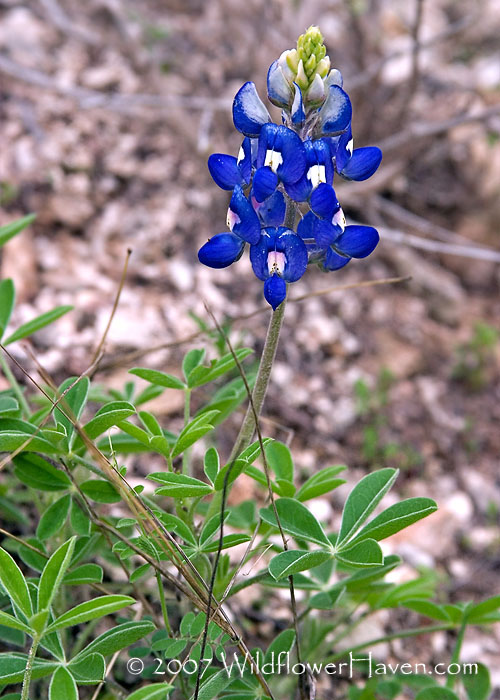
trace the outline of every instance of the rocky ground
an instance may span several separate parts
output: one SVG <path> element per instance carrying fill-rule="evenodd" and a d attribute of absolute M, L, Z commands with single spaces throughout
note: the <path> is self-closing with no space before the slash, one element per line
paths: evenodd
<path fill-rule="evenodd" d="M 211 234 L 223 230 L 228 197 L 211 182 L 205 163 L 211 151 L 236 152 L 240 143 L 230 119 L 231 99 L 243 81 L 252 79 L 264 95 L 266 67 L 312 23 L 321 25 L 333 64 L 341 69 L 354 106 L 356 145 L 381 144 L 385 156 L 378 174 L 366 183 L 343 183 L 336 189 L 348 217 L 380 228 L 382 240 L 374 255 L 328 276 L 312 270 L 294 287 L 292 297 L 307 296 L 290 304 L 265 411 L 267 433 L 290 441 L 298 464 L 305 472 L 337 461 L 348 464 L 351 484 L 376 465 L 401 466 L 400 495 L 432 495 L 441 510 L 388 545 L 411 565 L 437 568 L 452 599 L 478 599 L 499 592 L 500 429 L 500 355 L 498 339 L 500 268 L 500 65 L 497 58 L 500 11 L 494 0 L 443 0 L 412 3 L 381 2 L 226 0 L 90 0 L 84 4 L 71 0 L 0 0 L 0 224 L 34 210 L 37 222 L 2 250 L 1 275 L 15 278 L 18 302 L 13 321 L 18 324 L 58 304 L 74 304 L 75 310 L 35 337 L 31 345 L 40 363 L 58 379 L 85 370 L 108 321 L 128 248 L 132 250 L 127 279 L 108 339 L 98 380 L 117 387 L 125 381 L 127 365 L 144 364 L 175 372 L 197 326 L 189 311 L 207 321 L 206 301 L 218 318 L 233 317 L 232 336 L 260 351 L 268 318 L 266 309 L 248 319 L 237 319 L 263 307 L 260 284 L 255 281 L 247 259 L 219 272 L 198 265 L 196 250 Z M 472 630 L 464 645 L 463 658 L 488 662 L 499 688 L 500 630 Z M 157 408 L 164 425 L 178 417 L 179 404 L 169 392 Z M 394 277 L 412 278 L 402 282 L 324 292 L 333 286 Z M 337 518 L 346 491 L 339 489 L 332 500 L 319 503 L 323 517 Z M 27 367 L 34 367 L 23 346 L 14 353 Z M 235 421 L 220 438 L 227 447 L 238 425 Z M 434 654 L 448 641 L 436 635 Z M 413 641 L 412 655 L 422 651 Z"/>

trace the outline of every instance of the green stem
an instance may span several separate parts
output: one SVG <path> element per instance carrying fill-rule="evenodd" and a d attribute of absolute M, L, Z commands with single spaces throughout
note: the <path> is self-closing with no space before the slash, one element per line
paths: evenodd
<path fill-rule="evenodd" d="M 426 626 L 412 629 L 410 630 L 404 630 L 366 641 L 354 647 L 348 648 L 330 656 L 324 661 L 325 664 L 334 663 L 342 659 L 350 653 L 352 653 L 386 642 L 394 641 L 395 639 L 406 638 L 434 632 L 453 629 L 453 624 L 444 624 L 442 625 Z"/>
<path fill-rule="evenodd" d="M 168 636 L 172 638 L 172 632 L 171 627 L 169 622 L 168 613 L 165 596 L 160 573 L 156 570 L 156 576 L 159 594 L 161 607 L 165 626 Z"/>
<path fill-rule="evenodd" d="M 464 619 L 460 628 L 456 641 L 450 662 L 450 666 L 453 664 L 458 664 L 459 659 L 462 646 L 464 639 L 466 628 L 466 619 Z M 455 675 L 448 674 L 446 682 L 446 687 L 451 690 L 453 689 L 455 681 Z"/>
<path fill-rule="evenodd" d="M 29 690 L 30 686 L 33 667 L 34 662 L 40 639 L 36 635 L 33 639 L 32 645 L 29 652 L 25 671 L 23 681 L 22 689 L 21 700 L 28 700 L 29 696 Z"/>
<path fill-rule="evenodd" d="M 187 388 L 184 391 L 184 427 L 187 426 L 190 421 L 190 405 L 191 389 Z M 183 454 L 182 463 L 182 474 L 190 476 L 190 450 L 186 449 Z"/>
<path fill-rule="evenodd" d="M 262 356 L 252 396 L 253 402 L 257 416 L 259 416 L 263 405 L 269 382 L 272 367 L 276 352 L 285 309 L 286 301 L 283 301 L 277 309 L 273 311 L 268 330 Z M 249 406 L 229 459 L 230 463 L 235 457 L 250 444 L 255 428 L 255 423 L 254 414 L 251 406 Z"/>
<path fill-rule="evenodd" d="M 20 407 L 25 418 L 29 418 L 31 414 L 28 404 L 21 388 L 3 355 L 4 354 L 0 354 L 0 365 L 18 400 Z"/>
<path fill-rule="evenodd" d="M 252 396 L 255 412 L 259 416 L 263 405 L 277 348 L 281 328 L 283 321 L 286 303 L 286 298 L 273 312 L 268 329 L 266 339 Z M 246 448 L 250 443 L 255 430 L 255 423 L 254 412 L 251 405 L 249 405 L 243 422 L 229 459 L 230 462 L 236 458 L 240 452 Z M 286 195 L 287 205 L 284 226 L 294 230 L 298 209 L 297 204 Z"/>

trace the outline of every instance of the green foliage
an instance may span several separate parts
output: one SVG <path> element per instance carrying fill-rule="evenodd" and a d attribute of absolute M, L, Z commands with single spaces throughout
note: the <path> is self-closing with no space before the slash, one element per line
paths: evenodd
<path fill-rule="evenodd" d="M 471 337 L 468 341 L 457 346 L 455 353 L 455 364 L 452 370 L 452 377 L 464 383 L 466 387 L 472 391 L 479 391 L 487 386 L 489 379 L 490 372 L 494 365 L 495 352 L 499 341 L 500 335 L 498 329 L 485 322 L 476 322 Z"/>
<path fill-rule="evenodd" d="M 247 394 L 235 360 L 218 332 L 206 329 L 214 337 L 217 353 L 210 361 L 204 348 L 189 349 L 177 374 L 136 366 L 122 389 L 108 389 L 82 377 L 70 377 L 41 397 L 24 391 L 11 379 L 11 389 L 0 393 L 0 451 L 15 454 L 5 469 L 6 487 L 0 494 L 0 508 L 20 530 L 13 538 L 6 530 L 0 551 L 0 631 L 9 651 L 0 655 L 0 685 L 20 684 L 29 674 L 39 696 L 55 700 L 78 698 L 81 687 L 101 683 L 111 656 L 119 652 L 114 673 L 130 700 L 161 700 L 174 691 L 180 696 L 193 699 L 195 676 L 160 683 L 155 670 L 159 660 L 199 661 L 207 616 L 197 608 L 206 604 L 206 591 L 215 561 L 219 563 L 213 577 L 214 603 L 252 586 L 258 592 L 250 599 L 266 614 L 265 599 L 293 585 L 298 595 L 300 648 L 318 663 L 338 655 L 337 642 L 376 611 L 395 609 L 410 619 L 419 616 L 444 630 L 457 631 L 470 625 L 490 625 L 500 620 L 500 596 L 479 602 L 448 604 L 438 594 L 436 577 L 424 572 L 403 583 L 393 584 L 387 576 L 402 562 L 396 555 L 385 556 L 379 543 L 436 511 L 436 502 L 426 497 L 395 499 L 383 510 L 383 498 L 394 485 L 399 472 L 392 468 L 378 468 L 360 479 L 342 499 L 335 493 L 336 515 L 335 524 L 315 515 L 313 498 L 332 498 L 331 493 L 346 484 L 344 465 L 318 466 L 312 473 L 304 474 L 287 445 L 265 436 L 240 449 L 234 460 L 224 461 L 227 445 L 216 446 L 225 420 L 237 411 Z M 224 617 L 217 612 L 207 625 L 206 668 L 197 698 L 264 698 L 251 671 L 229 678 L 221 660 L 235 648 Z M 392 376 L 383 372 L 373 393 L 360 382 L 356 388 L 360 414 L 379 431 L 384 425 L 373 418 L 388 405 Z M 346 698 L 396 698 L 409 684 L 408 678 L 395 675 L 348 687 Z M 297 657 L 296 629 L 291 621 L 252 656 L 269 664 L 280 653 Z M 487 700 L 491 685 L 486 667 L 476 676 L 460 675 L 455 681 L 470 700 Z M 181 391 L 185 400 L 184 416 L 157 416 L 150 401 L 165 391 Z M 16 294 L 11 280 L 0 282 L 0 332 L 9 324 Z M 420 700 L 457 695 L 423 677 L 411 687 Z M 63 306 L 14 331 L 5 342 L 13 342 L 61 316 Z M 293 696 L 290 679 L 268 679 L 275 698 Z M 135 678 L 126 672 L 126 656 L 144 660 L 144 673 Z M 237 348 L 237 362 L 244 362 L 252 350 Z M 243 483 L 249 494 L 236 500 L 237 488 Z M 376 460 L 384 454 L 377 436 Z M 126 469 L 120 459 L 132 454 Z M 133 457 L 143 453 L 138 469 Z M 252 386 L 253 370 L 247 373 Z"/>

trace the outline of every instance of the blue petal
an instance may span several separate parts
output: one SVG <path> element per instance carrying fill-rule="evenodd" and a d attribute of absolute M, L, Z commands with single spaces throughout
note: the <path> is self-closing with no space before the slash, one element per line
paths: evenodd
<path fill-rule="evenodd" d="M 274 152 L 274 157 L 276 165 L 276 172 L 280 179 L 286 184 L 297 182 L 304 174 L 306 167 L 306 156 L 304 147 L 300 138 L 295 132 L 284 126 L 271 123 L 264 125 L 261 130 L 257 158 L 257 168 L 265 165 L 268 152 Z"/>
<path fill-rule="evenodd" d="M 275 105 L 281 108 L 289 108 L 292 98 L 292 89 L 285 77 L 281 67 L 276 59 L 271 65 L 268 71 L 267 78 L 267 88 L 269 100 Z"/>
<path fill-rule="evenodd" d="M 352 133 L 351 126 L 349 126 L 348 130 L 338 138 L 338 144 L 335 153 L 335 163 L 337 172 L 341 172 L 351 158 L 352 154 Z"/>
<path fill-rule="evenodd" d="M 283 194 L 277 190 L 270 197 L 260 204 L 256 202 L 254 204 L 256 210 L 261 220 L 264 227 L 274 227 L 281 226 L 283 223 L 286 211 L 286 203 Z"/>
<path fill-rule="evenodd" d="M 241 187 L 236 185 L 230 202 L 228 216 L 228 224 L 232 232 L 240 236 L 243 240 L 252 244 L 257 243 L 260 237 L 261 228 L 259 219 L 250 202 L 245 196 Z"/>
<path fill-rule="evenodd" d="M 342 232 L 342 230 L 340 226 L 332 224 L 329 220 L 323 219 L 317 219 L 314 224 L 314 238 L 317 244 L 321 248 L 327 248 L 338 239 Z"/>
<path fill-rule="evenodd" d="M 324 165 L 325 169 L 325 175 L 326 183 L 331 184 L 334 176 L 334 171 L 330 147 L 326 139 L 317 139 L 312 142 L 316 158 L 316 163 L 319 165 Z"/>
<path fill-rule="evenodd" d="M 328 248 L 326 252 L 325 259 L 323 264 L 325 269 L 328 271 L 332 271 L 340 269 L 349 263 L 351 259 L 350 257 L 341 256 L 331 248 Z"/>
<path fill-rule="evenodd" d="M 242 178 L 245 184 L 249 184 L 251 178 L 252 166 L 252 141 L 249 137 L 245 137 L 241 147 L 237 162 Z"/>
<path fill-rule="evenodd" d="M 254 175 L 252 186 L 253 186 L 253 194 L 258 203 L 262 203 L 266 199 L 271 196 L 277 188 L 279 180 L 277 174 L 267 166 L 258 168 Z"/>
<path fill-rule="evenodd" d="M 327 98 L 319 113 L 320 132 L 322 136 L 336 136 L 346 130 L 351 120 L 352 114 L 352 108 L 349 97 L 345 91 L 337 85 L 330 85 L 329 92 Z"/>
<path fill-rule="evenodd" d="M 305 112 L 303 106 L 302 93 L 298 85 L 294 82 L 295 89 L 295 93 L 291 110 L 292 123 L 296 126 L 301 126 L 305 121 Z"/>
<path fill-rule="evenodd" d="M 283 278 L 288 282 L 294 282 L 302 277 L 307 267 L 308 259 L 308 254 L 307 249 L 301 237 L 291 230 L 283 228 L 279 228 L 276 243 L 276 248 L 284 252 L 286 261 L 283 273 Z"/>
<path fill-rule="evenodd" d="M 369 255 L 375 248 L 379 241 L 379 235 L 376 229 L 368 226 L 352 225 L 346 227 L 342 234 L 335 243 L 335 247 L 339 252 L 352 257 L 359 258 L 363 258 Z"/>
<path fill-rule="evenodd" d="M 340 206 L 333 188 L 330 184 L 322 183 L 312 192 L 310 199 L 310 206 L 312 211 L 318 216 L 324 218 L 331 219 Z"/>
<path fill-rule="evenodd" d="M 264 296 L 273 309 L 274 310 L 283 302 L 286 297 L 286 282 L 275 273 L 264 282 Z"/>
<path fill-rule="evenodd" d="M 262 126 L 271 120 L 270 116 L 265 106 L 258 95 L 254 82 L 246 82 L 240 89 L 236 95 L 233 102 L 233 120 L 235 128 L 245 135 L 251 137 L 255 137 L 259 136 Z"/>
<path fill-rule="evenodd" d="M 211 175 L 216 184 L 221 188 L 225 190 L 232 190 L 235 186 L 245 184 L 236 158 L 232 156 L 224 154 L 217 153 L 211 155 L 208 160 L 208 167 Z"/>
<path fill-rule="evenodd" d="M 340 172 L 342 177 L 349 180 L 362 181 L 367 179 L 373 175 L 379 166 L 382 159 L 382 151 L 377 147 L 365 147 L 363 148 L 355 149 L 347 163 Z"/>
<path fill-rule="evenodd" d="M 298 202 L 302 202 L 306 201 L 309 197 L 311 193 L 312 189 L 312 185 L 310 180 L 304 175 L 295 183 L 286 185 L 286 192 L 294 201 Z"/>
<path fill-rule="evenodd" d="M 256 276 L 264 282 L 269 277 L 268 262 L 268 251 L 274 248 L 276 237 L 276 229 L 272 228 L 268 228 L 262 231 L 260 239 L 257 244 L 250 246 L 250 258 L 253 270 Z"/>
<path fill-rule="evenodd" d="M 310 210 L 301 220 L 298 225 L 297 230 L 298 235 L 305 240 L 314 239 L 314 225 L 317 218 Z"/>
<path fill-rule="evenodd" d="M 198 257 L 201 263 L 213 268 L 223 268 L 229 266 L 239 258 L 243 251 L 245 243 L 239 236 L 231 233 L 219 233 L 207 241 L 198 252 Z"/>

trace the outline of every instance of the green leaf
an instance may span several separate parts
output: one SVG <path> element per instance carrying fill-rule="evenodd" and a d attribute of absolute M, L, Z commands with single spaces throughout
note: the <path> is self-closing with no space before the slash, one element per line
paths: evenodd
<path fill-rule="evenodd" d="M 407 527 L 437 510 L 437 504 L 431 498 L 409 498 L 391 506 L 377 516 L 361 530 L 355 538 L 356 541 L 367 538 L 378 540 L 384 539 Z"/>
<path fill-rule="evenodd" d="M 0 583 L 11 600 L 14 605 L 18 607 L 28 619 L 33 613 L 30 595 L 26 581 L 20 569 L 12 557 L 4 549 L 0 548 Z"/>
<path fill-rule="evenodd" d="M 340 584 L 337 588 L 333 587 L 328 591 L 322 591 L 312 596 L 309 601 L 308 606 L 313 609 L 332 610 L 345 589 Z"/>
<path fill-rule="evenodd" d="M 187 352 L 183 359 L 182 368 L 183 374 L 187 382 L 189 377 L 189 376 L 194 369 L 202 362 L 205 356 L 205 349 L 193 349 Z"/>
<path fill-rule="evenodd" d="M 62 316 L 72 310 L 74 306 L 59 306 L 52 310 L 41 315 L 22 325 L 13 333 L 3 341 L 3 345 L 6 346 L 14 342 L 27 337 L 31 335 L 35 332 L 54 322 Z"/>
<path fill-rule="evenodd" d="M 28 626 L 13 616 L 5 612 L 0 611 L 0 625 L 13 629 L 21 631 L 29 635 L 31 631 Z"/>
<path fill-rule="evenodd" d="M 37 431 L 37 427 L 30 424 L 25 424 L 29 428 L 24 430 L 24 424 L 21 430 L 14 428 L 8 429 L 6 422 L 23 424 L 23 421 L 12 419 L 0 418 L 0 452 L 13 452 L 21 447 L 24 452 L 40 452 L 48 454 L 56 454 L 61 451 L 48 440 L 38 435 L 34 435 Z"/>
<path fill-rule="evenodd" d="M 60 530 L 63 526 L 67 518 L 71 502 L 71 498 L 70 494 L 66 494 L 49 506 L 42 515 L 38 524 L 36 532 L 36 537 L 43 541 L 47 540 Z"/>
<path fill-rule="evenodd" d="M 448 689 L 441 686 L 437 686 L 433 687 L 425 688 L 419 692 L 415 698 L 415 700 L 459 700 L 458 696 L 452 691 Z"/>
<path fill-rule="evenodd" d="M 491 683 L 489 670 L 483 663 L 477 663 L 477 673 L 462 673 L 461 678 L 464 688 L 467 694 L 468 700 L 488 700 L 491 692 Z"/>
<path fill-rule="evenodd" d="M 324 468 L 310 477 L 302 486 L 296 494 L 296 498 L 301 502 L 318 497 L 333 490 L 347 481 L 343 479 L 336 478 L 338 474 L 346 469 L 346 465 L 337 465 Z"/>
<path fill-rule="evenodd" d="M 18 401 L 13 397 L 4 395 L 0 397 L 0 417 L 17 417 L 20 413 L 20 409 Z"/>
<path fill-rule="evenodd" d="M 175 376 L 156 370 L 144 368 L 133 368 L 128 372 L 143 379 L 151 383 L 151 384 L 168 388 L 179 389 L 185 389 L 185 384 Z"/>
<path fill-rule="evenodd" d="M 10 279 L 5 279 L 0 282 L 0 339 L 1 339 L 9 322 L 15 301 L 15 289 L 13 281 Z"/>
<path fill-rule="evenodd" d="M 93 563 L 87 563 L 77 567 L 72 571 L 66 574 L 62 582 L 67 585 L 81 585 L 93 583 L 102 583 L 103 577 L 103 570 L 101 566 Z"/>
<path fill-rule="evenodd" d="M 277 479 L 288 481 L 293 483 L 294 475 L 294 467 L 291 453 L 288 447 L 284 444 L 278 441 L 271 441 L 265 448 L 266 458 L 269 466 L 275 474 Z"/>
<path fill-rule="evenodd" d="M 272 559 L 269 565 L 269 571 L 273 578 L 277 580 L 294 574 L 304 570 L 311 569 L 321 564 L 329 559 L 333 556 L 331 552 L 320 550 L 311 551 L 301 550 L 288 550 L 279 554 Z"/>
<path fill-rule="evenodd" d="M 296 637 L 294 629 L 287 629 L 278 634 L 269 646 L 264 657 L 264 663 L 271 663 L 274 658 L 278 659 L 280 653 L 290 653 L 294 646 Z"/>
<path fill-rule="evenodd" d="M 95 639 L 76 656 L 75 659 L 82 659 L 90 654 L 98 653 L 107 656 L 127 647 L 136 642 L 154 630 L 155 626 L 152 622 L 146 620 L 142 621 L 132 621 L 123 623 L 105 632 Z"/>
<path fill-rule="evenodd" d="M 227 687 L 228 683 L 228 675 L 226 669 L 223 668 L 207 679 L 208 680 L 203 681 L 199 689 L 198 700 L 213 700 L 213 698 L 218 698 L 221 691 Z M 189 700 L 193 700 L 194 696 Z"/>
<path fill-rule="evenodd" d="M 176 457 L 215 427 L 209 421 L 219 412 L 215 411 L 207 411 L 202 414 L 189 423 L 182 431 L 172 449 L 172 457 Z"/>
<path fill-rule="evenodd" d="M 220 463 L 219 456 L 217 451 L 214 447 L 210 447 L 205 454 L 204 459 L 204 472 L 213 485 L 214 483 L 220 468 Z"/>
<path fill-rule="evenodd" d="M 82 659 L 70 661 L 68 668 L 79 685 L 96 684 L 103 680 L 105 676 L 106 668 L 105 660 L 101 654 L 93 653 L 86 656 Z"/>
<path fill-rule="evenodd" d="M 65 667 L 59 667 L 52 677 L 49 688 L 49 700 L 78 700 L 78 691 L 76 683 L 73 677 Z"/>
<path fill-rule="evenodd" d="M 64 396 L 54 411 L 54 419 L 65 427 L 68 438 L 74 434 L 74 427 L 72 422 L 69 417 L 79 420 L 88 398 L 90 386 L 90 379 L 86 376 L 81 378 L 75 377 L 71 377 L 64 381 L 59 388 L 58 395 L 60 398 L 71 385 L 72 387 Z M 66 407 L 68 407 L 71 413 L 66 418 Z"/>
<path fill-rule="evenodd" d="M 168 472 L 161 472 L 148 475 L 148 478 L 163 485 L 154 491 L 160 495 L 165 495 L 177 498 L 184 498 L 196 496 L 202 496 L 207 494 L 213 492 L 213 488 L 209 485 L 195 478 L 178 473 Z"/>
<path fill-rule="evenodd" d="M 46 564 L 44 569 L 41 574 L 38 591 L 38 612 L 50 607 L 52 601 L 57 592 L 68 567 L 71 561 L 75 545 L 76 537 L 72 537 L 57 549 Z"/>
<path fill-rule="evenodd" d="M 443 607 L 425 599 L 407 599 L 402 604 L 403 606 L 416 612 L 426 617 L 446 622 L 450 622 L 450 617 L 446 610 Z"/>
<path fill-rule="evenodd" d="M 199 537 L 199 542 L 202 546 L 211 540 L 220 527 L 221 517 L 220 513 L 216 513 L 212 517 L 206 520 L 201 530 Z M 229 515 L 229 511 L 225 511 L 224 514 L 223 520 L 226 521 Z"/>
<path fill-rule="evenodd" d="M 383 565 L 383 554 L 381 548 L 375 540 L 370 539 L 366 539 L 340 551 L 337 551 L 335 555 L 336 559 L 350 566 L 361 567 L 371 567 Z"/>
<path fill-rule="evenodd" d="M 221 549 L 227 549 L 249 541 L 251 540 L 251 536 L 240 533 L 230 534 L 224 536 L 222 540 L 222 545 Z M 217 551 L 219 544 L 217 540 L 210 543 L 205 544 L 202 548 L 203 551 L 208 553 Z"/>
<path fill-rule="evenodd" d="M 471 624 L 486 624 L 490 621 L 489 616 L 500 608 L 500 595 L 496 595 L 480 603 L 473 605 L 470 609 L 467 615 L 467 622 Z M 496 617 L 495 619 L 491 621 L 496 621 Z"/>
<path fill-rule="evenodd" d="M 47 629 L 48 632 L 72 626 L 110 614 L 124 607 L 134 604 L 135 600 L 129 596 L 117 595 L 105 595 L 80 604 L 58 617 Z"/>
<path fill-rule="evenodd" d="M 15 652 L 8 652 L 6 653 L 0 653 L 0 685 L 5 685 L 19 683 L 23 681 L 27 660 L 27 655 Z M 59 663 L 50 662 L 42 659 L 36 658 L 33 663 L 32 680 L 44 677 L 51 674 L 54 670 L 58 668 Z"/>
<path fill-rule="evenodd" d="M 28 226 L 35 220 L 36 216 L 35 214 L 29 214 L 10 223 L 0 227 L 0 247 L 23 230 Z"/>
<path fill-rule="evenodd" d="M 143 687 L 135 691 L 126 697 L 126 700 L 166 700 L 169 691 L 174 687 L 166 683 L 159 683 Z"/>
<path fill-rule="evenodd" d="M 77 534 L 82 536 L 86 536 L 90 534 L 91 524 L 89 517 L 82 509 L 74 499 L 71 506 L 70 523 L 73 531 Z"/>
<path fill-rule="evenodd" d="M 139 411 L 138 416 L 141 421 L 146 428 L 152 435 L 157 436 L 164 437 L 162 429 L 157 420 L 152 414 L 146 411 Z"/>
<path fill-rule="evenodd" d="M 187 524 L 178 517 L 170 513 L 158 512 L 156 514 L 159 519 L 166 527 L 170 532 L 174 532 L 182 538 L 185 542 L 197 546 L 197 541 Z"/>
<path fill-rule="evenodd" d="M 84 426 L 84 430 L 90 439 L 94 439 L 112 427 L 120 423 L 135 413 L 135 409 L 133 405 L 124 401 L 117 401 L 104 405 L 89 422 Z M 75 441 L 75 450 L 83 444 L 79 436 Z"/>
<path fill-rule="evenodd" d="M 343 510 L 341 527 L 337 541 L 337 546 L 341 545 L 351 538 L 373 511 L 384 496 L 392 486 L 398 474 L 397 470 L 386 468 L 371 473 L 364 477 L 352 490 L 347 499 Z"/>
<path fill-rule="evenodd" d="M 323 529 L 312 513 L 302 504 L 295 499 L 287 498 L 280 498 L 275 501 L 276 510 L 283 530 L 297 538 L 321 545 L 332 546 L 326 535 Z M 260 510 L 261 519 L 277 528 L 277 524 L 273 507 L 268 507 Z"/>
<path fill-rule="evenodd" d="M 40 456 L 36 454 L 19 454 L 13 460 L 15 467 L 14 471 L 18 479 L 23 483 L 35 489 L 45 491 L 59 491 L 68 489 L 71 485 L 71 481 L 65 472 L 58 470 Z"/>
<path fill-rule="evenodd" d="M 226 373 L 235 367 L 236 363 L 230 352 L 218 360 L 214 360 L 209 367 L 203 366 L 196 366 L 190 373 L 188 379 L 188 386 L 191 388 L 197 387 L 212 381 Z M 236 351 L 235 354 L 239 362 L 240 362 L 253 352 L 250 348 L 243 348 Z"/>
<path fill-rule="evenodd" d="M 81 491 L 90 499 L 100 503 L 116 503 L 120 501 L 121 497 L 114 486 L 109 482 L 105 480 L 91 479 L 80 484 Z"/>

